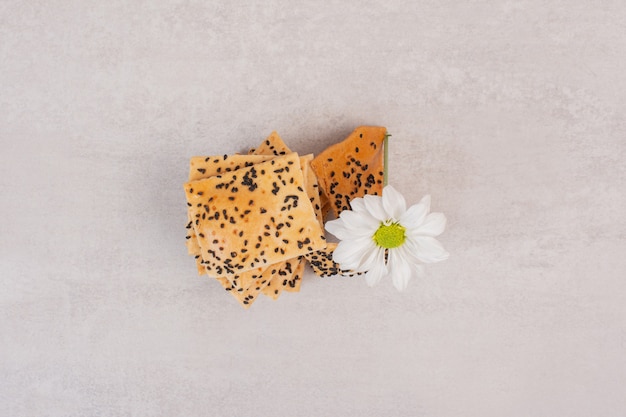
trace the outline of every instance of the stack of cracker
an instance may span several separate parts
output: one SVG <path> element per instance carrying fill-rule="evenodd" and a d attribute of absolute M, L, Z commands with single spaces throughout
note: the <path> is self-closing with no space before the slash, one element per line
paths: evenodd
<path fill-rule="evenodd" d="M 189 180 L 185 185 L 189 217 L 187 243 L 189 253 L 195 256 L 199 272 L 213 277 L 245 307 L 249 307 L 261 293 L 275 299 L 284 291 L 299 291 L 305 263 L 303 255 L 324 249 L 326 245 L 320 208 L 316 177 L 310 169 L 311 155 L 301 157 L 287 148 L 277 134 L 273 134 L 249 155 L 195 157 L 191 159 Z"/>
<path fill-rule="evenodd" d="M 290 150 L 275 131 L 247 155 L 202 156 L 191 158 L 188 182 L 184 184 L 188 207 L 187 242 L 188 253 L 195 256 L 198 272 L 214 278 L 247 309 L 262 294 L 276 300 L 283 291 L 298 292 L 307 260 L 318 276 L 355 275 L 350 271 L 341 270 L 332 260 L 332 252 L 337 244 L 327 244 L 324 232 L 324 220 L 331 210 L 338 214 L 342 209 L 349 208 L 349 199 L 367 194 L 379 194 L 382 190 L 382 181 L 378 181 L 378 173 L 382 173 L 382 145 L 386 132 L 385 128 L 359 127 L 345 141 L 330 147 L 316 158 L 311 155 L 300 156 Z M 373 172 L 377 174 L 375 181 L 365 179 Z M 350 181 L 340 181 L 338 173 L 346 180 L 353 177 Z"/>

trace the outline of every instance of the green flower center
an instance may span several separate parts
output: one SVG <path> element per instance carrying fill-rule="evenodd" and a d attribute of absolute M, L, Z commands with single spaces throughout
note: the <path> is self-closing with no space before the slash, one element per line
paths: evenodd
<path fill-rule="evenodd" d="M 405 231 L 406 229 L 398 223 L 393 223 L 387 224 L 382 222 L 381 224 L 375 233 L 373 237 L 374 240 L 377 245 L 388 249 L 395 248 L 401 246 L 404 242 L 406 238 Z"/>

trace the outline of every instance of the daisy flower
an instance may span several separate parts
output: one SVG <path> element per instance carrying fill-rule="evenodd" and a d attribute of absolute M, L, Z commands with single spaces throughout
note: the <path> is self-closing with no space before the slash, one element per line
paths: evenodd
<path fill-rule="evenodd" d="M 425 196 L 419 203 L 407 208 L 404 197 L 389 184 L 383 188 L 382 196 L 366 195 L 362 198 L 355 198 L 350 203 L 352 210 L 344 210 L 338 219 L 326 222 L 326 230 L 341 240 L 333 254 L 333 259 L 343 269 L 364 273 L 368 285 L 373 286 L 384 277 L 390 277 L 395 287 L 401 291 L 405 289 L 412 276 L 419 276 L 424 272 L 421 263 L 430 263 L 442 261 L 448 258 L 449 254 L 435 238 L 445 230 L 446 218 L 442 213 L 430 213 L 430 196 Z"/>

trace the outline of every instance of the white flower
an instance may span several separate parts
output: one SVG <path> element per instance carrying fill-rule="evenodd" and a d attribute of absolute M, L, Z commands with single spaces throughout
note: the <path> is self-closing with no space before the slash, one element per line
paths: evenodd
<path fill-rule="evenodd" d="M 390 276 L 395 287 L 401 291 L 405 289 L 411 276 L 423 274 L 422 263 L 432 263 L 447 259 L 449 255 L 435 238 L 445 230 L 446 218 L 442 213 L 430 213 L 430 196 L 426 196 L 418 203 L 406 209 L 406 203 L 404 197 L 390 185 L 386 185 L 381 196 L 366 195 L 362 198 L 355 198 L 350 203 L 352 210 L 344 210 L 338 219 L 326 222 L 326 230 L 336 236 L 340 241 L 333 254 L 333 260 L 339 264 L 342 269 L 364 272 L 368 285 L 373 286 L 386 276 Z"/>

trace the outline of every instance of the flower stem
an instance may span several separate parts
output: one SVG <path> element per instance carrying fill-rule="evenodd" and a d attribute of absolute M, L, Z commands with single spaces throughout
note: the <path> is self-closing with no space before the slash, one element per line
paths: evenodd
<path fill-rule="evenodd" d="M 384 139 L 384 161 L 383 171 L 384 173 L 383 184 L 385 187 L 388 183 L 388 139 L 391 135 L 387 133 L 386 132 Z"/>

